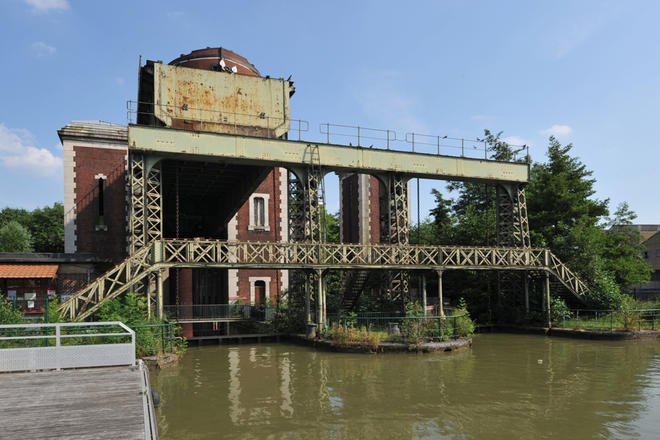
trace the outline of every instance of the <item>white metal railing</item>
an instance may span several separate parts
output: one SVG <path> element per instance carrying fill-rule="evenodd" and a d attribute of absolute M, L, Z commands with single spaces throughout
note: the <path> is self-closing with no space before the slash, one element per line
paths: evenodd
<path fill-rule="evenodd" d="M 0 372 L 25 371 L 127 365 L 135 365 L 135 332 L 121 322 L 109 322 L 30 324 L 0 325 Z M 130 338 L 130 342 L 125 341 Z"/>

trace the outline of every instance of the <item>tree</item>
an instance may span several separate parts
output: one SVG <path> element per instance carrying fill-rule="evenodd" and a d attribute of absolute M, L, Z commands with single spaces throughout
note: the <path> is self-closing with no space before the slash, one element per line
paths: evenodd
<path fill-rule="evenodd" d="M 62 203 L 56 202 L 51 207 L 47 206 L 30 211 L 20 208 L 11 208 L 7 207 L 0 211 L 0 228 L 6 225 L 10 222 L 17 222 L 30 232 L 32 248 L 37 252 L 64 252 L 64 215 Z"/>
<path fill-rule="evenodd" d="M 653 269 L 642 257 L 643 252 L 642 239 L 641 235 L 637 229 L 630 226 L 637 215 L 631 210 L 625 201 L 617 207 L 612 218 L 608 219 L 606 226 L 604 253 L 604 270 L 612 274 L 616 283 L 623 289 L 633 285 L 649 281 Z"/>
<path fill-rule="evenodd" d="M 21 253 L 32 252 L 32 240 L 30 231 L 15 220 L 11 220 L 0 228 L 0 252 L 14 252 Z"/>
<path fill-rule="evenodd" d="M 595 193 L 593 174 L 579 159 L 570 155 L 572 144 L 562 146 L 554 137 L 550 137 L 547 153 L 548 161 L 544 163 L 538 163 L 533 165 L 527 191 L 530 232 L 533 246 L 548 247 L 566 264 L 588 279 L 594 279 L 602 262 L 600 258 L 604 241 L 603 231 L 599 226 L 601 219 L 608 214 L 608 200 L 598 200 L 593 197 Z"/>
<path fill-rule="evenodd" d="M 52 207 L 46 206 L 42 208 L 35 209 L 31 214 L 31 218 L 29 226 L 33 239 L 34 248 L 36 252 L 44 252 L 55 253 L 64 251 L 64 213 L 62 203 L 56 202 Z"/>

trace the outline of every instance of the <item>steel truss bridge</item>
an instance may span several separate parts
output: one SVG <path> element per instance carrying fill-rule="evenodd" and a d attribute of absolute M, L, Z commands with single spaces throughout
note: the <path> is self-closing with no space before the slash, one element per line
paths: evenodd
<path fill-rule="evenodd" d="M 103 302 L 130 290 L 136 284 L 144 280 L 152 280 L 160 297 L 157 302 L 162 308 L 162 281 L 163 271 L 174 268 L 202 267 L 209 268 L 267 268 L 304 270 L 321 275 L 328 269 L 407 270 L 474 270 L 529 271 L 543 272 L 553 276 L 577 297 L 581 298 L 588 290 L 584 283 L 547 249 L 525 248 L 403 245 L 370 245 L 313 243 L 233 242 L 214 240 L 187 240 L 163 239 L 155 240 L 79 292 L 63 305 L 63 310 L 70 319 L 83 319 L 94 313 Z"/>
<path fill-rule="evenodd" d="M 550 305 L 549 276 L 554 276 L 577 298 L 583 298 L 588 288 L 548 250 L 531 248 L 524 187 L 529 177 L 529 164 L 360 147 L 233 135 L 130 125 L 129 130 L 128 201 L 129 215 L 128 258 L 62 304 L 61 309 L 71 320 L 83 320 L 95 312 L 103 302 L 130 290 L 141 291 L 149 298 L 148 305 L 161 317 L 163 312 L 163 271 L 173 268 L 198 267 L 292 269 L 289 292 L 301 292 L 288 302 L 304 303 L 308 322 L 312 320 L 311 299 L 315 298 L 317 324 L 325 323 L 325 293 L 323 287 L 323 274 L 327 269 L 360 270 L 388 270 L 391 296 L 408 296 L 409 270 L 436 270 L 441 280 L 443 270 L 498 270 L 498 286 L 500 294 L 509 294 L 527 290 L 525 271 L 545 272 L 544 304 Z M 164 237 L 163 178 L 164 162 L 170 160 L 224 164 L 222 166 L 283 167 L 288 169 L 288 221 L 289 243 L 265 243 L 188 239 L 171 239 Z M 413 246 L 409 242 L 408 181 L 416 177 L 489 183 L 496 187 L 497 247 Z M 365 245 L 324 243 L 322 200 L 323 176 L 332 171 L 370 174 L 378 178 L 382 184 L 385 199 L 380 244 Z M 225 200 L 227 206 L 221 215 L 227 221 L 249 196 L 254 188 L 244 184 L 222 196 L 215 194 L 212 201 Z"/>

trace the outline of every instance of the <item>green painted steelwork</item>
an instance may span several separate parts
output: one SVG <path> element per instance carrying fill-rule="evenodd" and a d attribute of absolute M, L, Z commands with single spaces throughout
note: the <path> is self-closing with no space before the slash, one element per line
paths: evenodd
<path fill-rule="evenodd" d="M 330 144 L 253 137 L 131 125 L 128 130 L 129 150 L 135 153 L 139 151 L 165 157 L 176 155 L 178 159 L 219 160 L 226 162 L 288 167 L 310 163 L 310 155 L 318 148 L 319 166 L 328 171 L 347 171 L 368 174 L 397 173 L 405 176 L 447 180 L 526 183 L 529 177 L 529 165 L 525 163 L 502 162 L 490 160 L 427 154 Z"/>

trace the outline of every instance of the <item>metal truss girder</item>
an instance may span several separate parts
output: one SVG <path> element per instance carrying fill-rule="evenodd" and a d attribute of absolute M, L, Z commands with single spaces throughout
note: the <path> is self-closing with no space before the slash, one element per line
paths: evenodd
<path fill-rule="evenodd" d="M 409 244 L 409 238 L 408 186 L 408 178 L 400 175 L 394 175 L 390 174 L 384 178 L 386 190 L 385 228 L 381 228 L 381 242 L 393 244 Z M 404 271 L 395 271 L 389 273 L 389 289 L 388 296 L 392 299 L 401 299 L 405 302 L 409 295 L 409 274 Z"/>
<path fill-rule="evenodd" d="M 497 237 L 498 245 L 504 246 L 531 247 L 525 192 L 523 187 L 519 185 L 509 184 L 499 184 L 496 188 L 497 228 Z"/>
<path fill-rule="evenodd" d="M 529 176 L 529 168 L 528 164 L 418 153 L 330 144 L 315 143 L 224 134 L 131 125 L 128 130 L 129 150 L 167 154 L 173 154 L 190 159 L 199 158 L 207 161 L 214 157 L 220 160 L 264 165 L 293 167 L 308 163 L 308 146 L 317 146 L 320 152 L 319 166 L 326 170 L 335 171 L 346 171 L 371 175 L 392 172 L 410 177 L 450 180 L 494 182 L 512 182 L 527 183 Z"/>
<path fill-rule="evenodd" d="M 553 275 L 581 301 L 588 290 L 587 286 L 548 249 L 505 247 L 416 246 L 411 245 L 365 244 L 293 243 L 263 242 L 233 242 L 214 240 L 193 240 L 163 239 L 153 241 L 67 300 L 60 308 L 64 315 L 73 320 L 81 320 L 91 315 L 103 302 L 131 289 L 134 284 L 139 283 L 151 272 L 165 268 L 199 267 L 291 269 L 304 269 L 304 276 L 309 276 L 312 270 L 338 269 L 393 270 L 509 270 L 545 271 Z"/>
<path fill-rule="evenodd" d="M 153 240 L 162 238 L 162 182 L 161 163 L 157 162 L 150 167 L 146 175 L 145 184 L 145 229 L 146 239 L 148 242 Z"/>
<path fill-rule="evenodd" d="M 129 235 L 129 253 L 132 254 L 146 245 L 145 222 L 146 211 L 145 208 L 145 164 L 144 155 L 136 152 L 129 153 L 129 168 L 130 175 L 129 179 L 130 189 L 130 194 Z"/>

